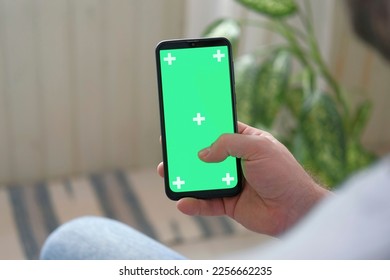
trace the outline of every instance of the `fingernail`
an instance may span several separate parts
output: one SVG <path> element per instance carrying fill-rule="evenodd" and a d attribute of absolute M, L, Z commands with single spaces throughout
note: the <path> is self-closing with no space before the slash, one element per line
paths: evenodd
<path fill-rule="evenodd" d="M 208 157 L 206 156 L 210 153 L 210 149 L 209 147 L 204 149 L 200 151 L 199 150 L 198 156 L 202 158 Z"/>

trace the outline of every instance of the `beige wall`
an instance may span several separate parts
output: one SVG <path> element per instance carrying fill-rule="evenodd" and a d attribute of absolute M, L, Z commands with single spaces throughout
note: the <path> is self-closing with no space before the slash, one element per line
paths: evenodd
<path fill-rule="evenodd" d="M 158 41 L 168 38 L 199 36 L 201 30 L 213 19 L 220 16 L 254 16 L 239 8 L 232 0 L 111 0 L 0 0 L 0 183 L 23 182 L 115 168 L 140 168 L 154 165 L 160 160 L 159 125 L 154 58 L 154 47 Z M 375 102 L 375 110 L 364 138 L 365 144 L 378 151 L 384 150 L 390 140 L 390 132 L 386 123 L 389 118 L 389 111 L 384 104 L 390 104 L 390 81 L 388 68 L 354 39 L 350 33 L 339 1 L 314 1 L 318 36 L 336 74 L 357 97 L 356 92 L 368 92 Z M 263 33 L 249 29 L 245 33 L 247 50 L 256 44 L 269 44 L 274 38 L 268 33 Z"/>
<path fill-rule="evenodd" d="M 160 1 L 112 0 L 0 0 L 0 183 L 20 182 L 120 167 L 132 168 L 154 165 L 160 159 L 158 111 L 154 57 L 154 46 L 162 39 L 177 36 L 183 32 L 178 15 L 182 15 L 183 4 L 181 0 Z"/>

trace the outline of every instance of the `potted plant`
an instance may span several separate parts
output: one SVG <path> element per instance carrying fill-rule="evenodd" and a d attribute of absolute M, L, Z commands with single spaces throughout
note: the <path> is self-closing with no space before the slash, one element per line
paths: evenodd
<path fill-rule="evenodd" d="M 240 4 L 266 18 L 266 21 L 249 20 L 226 18 L 220 19 L 208 26 L 203 36 L 225 36 L 232 42 L 235 57 L 235 67 L 237 106 L 239 120 L 268 131 L 275 135 L 282 143 L 286 145 L 302 165 L 323 184 L 331 187 L 335 186 L 353 172 L 365 166 L 374 160 L 375 156 L 366 150 L 360 142 L 363 131 L 371 111 L 371 103 L 366 99 L 352 108 L 344 89 L 333 76 L 322 56 L 314 31 L 310 1 L 306 0 L 301 7 L 293 0 L 236 0 Z M 243 26 L 251 25 L 266 29 L 279 35 L 284 40 L 267 48 L 238 56 L 237 50 L 240 43 Z M 299 26 L 291 23 L 291 18 L 299 18 Z"/>

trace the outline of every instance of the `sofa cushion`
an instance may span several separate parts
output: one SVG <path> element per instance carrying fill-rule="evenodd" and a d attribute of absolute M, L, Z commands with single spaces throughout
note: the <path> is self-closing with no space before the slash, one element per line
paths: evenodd
<path fill-rule="evenodd" d="M 74 218 L 87 215 L 103 216 L 121 221 L 131 226 L 169 246 L 176 246 L 188 242 L 217 238 L 223 236 L 238 234 L 246 231 L 240 225 L 225 217 L 192 217 L 181 214 L 176 208 L 175 203 L 166 198 L 163 187 L 163 182 L 154 169 L 147 170 L 102 172 L 88 175 L 23 185 L 13 185 L 0 187 L 0 247 L 0 259 L 37 259 L 42 245 L 49 234 L 60 225 Z"/>

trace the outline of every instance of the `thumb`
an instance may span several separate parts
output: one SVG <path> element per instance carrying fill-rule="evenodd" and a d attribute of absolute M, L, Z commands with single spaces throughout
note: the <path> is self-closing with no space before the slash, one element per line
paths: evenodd
<path fill-rule="evenodd" d="M 240 158 L 247 160 L 257 159 L 259 155 L 263 155 L 269 153 L 270 145 L 275 145 L 276 139 L 268 134 L 256 135 L 230 134 L 223 134 L 209 147 L 202 150 L 198 153 L 200 159 L 206 162 L 219 162 L 224 160 L 229 156 Z"/>

